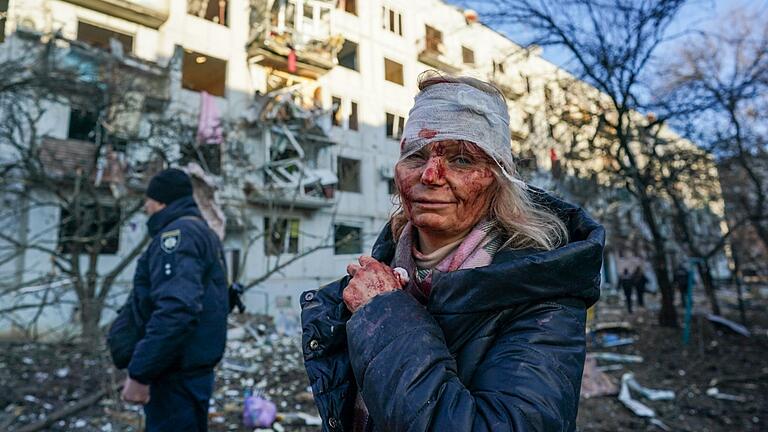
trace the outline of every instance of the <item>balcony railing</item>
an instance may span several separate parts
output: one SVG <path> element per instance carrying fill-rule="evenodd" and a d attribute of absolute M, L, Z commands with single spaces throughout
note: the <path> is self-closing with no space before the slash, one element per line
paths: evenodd
<path fill-rule="evenodd" d="M 337 64 L 336 56 L 343 43 L 343 37 L 333 35 L 332 11 L 336 2 L 331 0 L 267 0 L 253 10 L 251 23 L 252 29 L 251 40 L 248 46 L 248 55 L 254 62 L 314 78 L 327 72 Z"/>

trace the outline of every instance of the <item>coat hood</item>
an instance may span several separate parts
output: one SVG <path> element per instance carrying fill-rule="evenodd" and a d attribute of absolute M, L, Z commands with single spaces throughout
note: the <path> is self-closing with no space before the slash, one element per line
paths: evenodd
<path fill-rule="evenodd" d="M 166 207 L 149 217 L 147 224 L 149 234 L 153 237 L 159 233 L 163 228 L 175 220 L 185 216 L 193 216 L 203 218 L 197 205 L 192 196 L 188 196 L 176 200 L 167 205 Z"/>
<path fill-rule="evenodd" d="M 446 314 L 484 312 L 506 309 L 526 303 L 564 297 L 574 297 L 583 300 L 588 308 L 600 298 L 600 275 L 605 237 L 604 228 L 594 220 L 581 208 L 565 202 L 535 188 L 530 188 L 531 198 L 557 215 L 566 224 L 570 242 L 554 250 L 544 251 L 533 249 L 516 250 L 502 249 L 495 255 L 491 264 L 487 266 L 444 273 L 434 271 L 432 278 L 432 288 L 427 307 L 434 314 Z M 389 263 L 394 255 L 396 246 L 388 223 L 373 246 L 372 256 L 378 260 Z"/>

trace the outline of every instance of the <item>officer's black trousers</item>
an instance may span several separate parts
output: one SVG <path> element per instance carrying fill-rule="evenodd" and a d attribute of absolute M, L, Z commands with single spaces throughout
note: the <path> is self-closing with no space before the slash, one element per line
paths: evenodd
<path fill-rule="evenodd" d="M 206 432 L 209 402 L 213 391 L 214 373 L 211 371 L 191 377 L 175 374 L 161 379 L 153 383 L 150 387 L 150 402 L 144 406 L 146 417 L 146 432 Z"/>

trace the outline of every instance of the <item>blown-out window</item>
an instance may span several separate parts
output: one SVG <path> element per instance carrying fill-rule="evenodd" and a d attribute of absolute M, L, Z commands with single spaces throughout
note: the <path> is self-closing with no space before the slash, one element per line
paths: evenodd
<path fill-rule="evenodd" d="M 62 207 L 60 211 L 60 219 L 58 241 L 58 248 L 64 253 L 70 253 L 86 254 L 96 250 L 100 254 L 116 254 L 119 248 L 121 215 L 119 206 L 100 204 L 81 204 L 77 206 Z"/>
<path fill-rule="evenodd" d="M 225 97 L 226 77 L 226 73 L 227 61 L 189 50 L 185 50 L 184 54 L 182 70 L 182 87 L 186 89 L 198 92 L 204 91 L 215 96 Z"/>
<path fill-rule="evenodd" d="M 286 253 L 293 254 L 298 253 L 299 243 L 299 219 L 293 219 L 279 218 L 275 219 L 265 218 L 264 222 L 265 230 L 265 254 L 273 256 L 280 255 Z"/>
<path fill-rule="evenodd" d="M 358 254 L 362 253 L 362 243 L 361 228 L 353 226 L 341 224 L 337 224 L 334 228 L 334 255 L 353 254 Z"/>

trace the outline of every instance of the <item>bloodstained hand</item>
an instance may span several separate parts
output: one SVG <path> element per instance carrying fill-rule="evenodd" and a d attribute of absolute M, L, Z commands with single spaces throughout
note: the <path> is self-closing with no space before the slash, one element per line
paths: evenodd
<path fill-rule="evenodd" d="M 351 264 L 347 267 L 347 271 L 352 278 L 343 292 L 343 299 L 348 309 L 353 313 L 366 304 L 377 295 L 399 289 L 404 285 L 402 279 L 396 275 L 390 267 L 380 262 L 369 256 L 364 255 L 358 259 L 359 264 Z"/>

